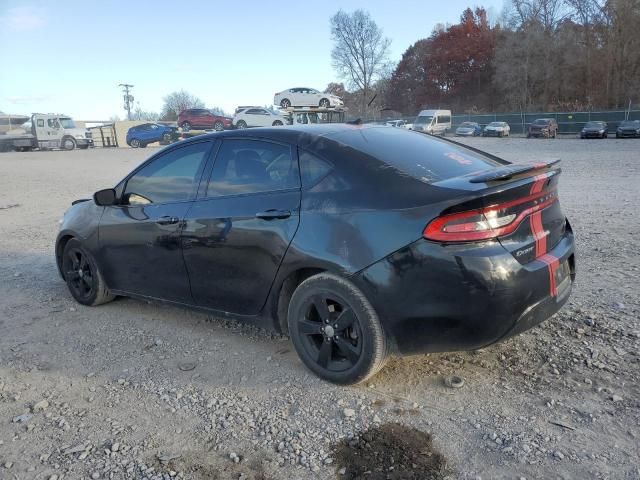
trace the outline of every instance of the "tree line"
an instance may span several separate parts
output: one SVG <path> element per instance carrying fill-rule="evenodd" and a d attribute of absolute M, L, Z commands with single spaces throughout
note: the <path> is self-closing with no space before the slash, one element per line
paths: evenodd
<path fill-rule="evenodd" d="M 349 15 L 342 12 L 331 18 L 332 30 L 353 31 L 358 29 L 374 31 L 375 35 L 360 32 L 347 41 L 334 35 L 334 68 L 347 85 L 332 82 L 326 91 L 342 92 L 353 113 L 372 118 L 382 107 L 406 114 L 414 114 L 422 108 L 449 108 L 457 112 L 473 113 L 504 111 L 571 111 L 622 108 L 639 103 L 640 79 L 640 0 L 508 0 L 498 21 L 491 23 L 484 8 L 466 9 L 456 24 L 436 27 L 428 37 L 418 40 L 405 51 L 398 63 L 390 68 L 387 62 L 389 43 L 368 13 L 359 10 Z M 366 38 L 375 38 L 376 42 L 366 45 Z M 368 78 L 368 85 L 353 79 Z M 335 54 L 336 48 L 341 51 L 342 57 Z"/>

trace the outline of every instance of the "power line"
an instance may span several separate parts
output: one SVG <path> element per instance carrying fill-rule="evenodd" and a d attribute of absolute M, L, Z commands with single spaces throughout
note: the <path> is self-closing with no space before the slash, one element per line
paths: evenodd
<path fill-rule="evenodd" d="M 128 84 L 119 84 L 123 89 L 124 108 L 127 112 L 127 116 L 128 120 L 131 120 L 131 104 L 133 104 L 134 99 L 133 95 L 130 95 L 130 89 L 134 87 L 134 85 Z"/>

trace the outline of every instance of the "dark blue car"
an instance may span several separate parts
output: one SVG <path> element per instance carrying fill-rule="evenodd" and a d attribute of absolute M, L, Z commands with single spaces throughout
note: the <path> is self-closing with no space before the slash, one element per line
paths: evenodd
<path fill-rule="evenodd" d="M 156 142 L 170 143 L 178 138 L 178 132 L 177 128 L 160 124 L 152 123 L 147 123 L 132 127 L 128 130 L 126 138 L 126 144 L 134 148 L 145 148 L 148 144 Z"/>

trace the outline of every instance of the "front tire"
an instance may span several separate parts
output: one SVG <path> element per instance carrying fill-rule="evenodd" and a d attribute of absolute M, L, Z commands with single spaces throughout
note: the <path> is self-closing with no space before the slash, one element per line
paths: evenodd
<path fill-rule="evenodd" d="M 141 145 L 141 143 L 139 139 L 135 139 L 135 138 L 130 141 L 130 146 L 133 148 L 139 148 Z"/>
<path fill-rule="evenodd" d="M 386 337 L 374 308 L 362 292 L 348 280 L 329 273 L 321 273 L 305 280 L 295 290 L 290 301 L 287 318 L 289 334 L 300 358 L 307 368 L 324 380 L 343 385 L 361 383 L 374 375 L 384 366 L 388 354 Z"/>
<path fill-rule="evenodd" d="M 96 306 L 113 300 L 115 296 L 111 294 L 93 257 L 84 247 L 81 242 L 74 238 L 68 241 L 64 248 L 62 262 L 62 269 L 64 277 L 71 294 L 78 303 L 88 306 Z"/>
<path fill-rule="evenodd" d="M 284 124 L 281 121 L 277 120 L 273 122 L 272 126 L 281 126 Z"/>
<path fill-rule="evenodd" d="M 322 99 L 321 99 L 319 103 L 319 107 L 324 108 L 329 108 L 330 106 L 330 102 L 328 99 L 324 98 Z"/>
<path fill-rule="evenodd" d="M 181 127 L 184 132 L 186 132 L 190 131 L 192 127 L 190 123 L 186 121 L 182 123 Z"/>
<path fill-rule="evenodd" d="M 245 121 L 241 120 L 237 122 L 236 127 L 236 128 L 240 129 L 244 129 L 247 128 L 247 125 Z"/>
<path fill-rule="evenodd" d="M 62 144 L 63 148 L 68 151 L 74 150 L 76 147 L 76 142 L 73 138 L 69 137 L 67 137 L 63 139 Z"/>

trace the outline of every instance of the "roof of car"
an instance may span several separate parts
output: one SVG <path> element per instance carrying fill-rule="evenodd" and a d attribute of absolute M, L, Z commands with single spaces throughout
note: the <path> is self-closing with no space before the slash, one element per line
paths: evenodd
<path fill-rule="evenodd" d="M 331 123 L 327 124 L 298 125 L 271 127 L 265 127 L 230 130 L 199 135 L 184 141 L 189 142 L 205 139 L 232 138 L 262 138 L 302 145 L 320 137 L 331 139 L 336 135 L 348 132 L 356 132 L 364 130 L 377 129 L 386 129 L 391 127 L 380 125 L 365 124 L 361 125 Z M 412 132 L 407 130 L 407 134 L 411 134 L 422 135 L 418 133 Z"/>

